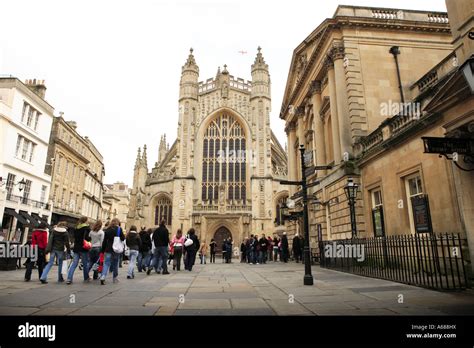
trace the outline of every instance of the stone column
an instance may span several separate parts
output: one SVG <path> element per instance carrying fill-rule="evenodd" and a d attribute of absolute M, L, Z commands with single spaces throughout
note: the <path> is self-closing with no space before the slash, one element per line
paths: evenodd
<path fill-rule="evenodd" d="M 321 117 L 320 112 L 322 102 L 321 97 L 321 81 L 313 81 L 311 87 L 312 98 L 311 96 L 313 112 L 314 133 L 315 141 L 316 157 L 315 162 L 317 166 L 326 165 L 325 140 L 324 135 L 324 128 L 323 121 Z M 323 175 L 326 175 L 326 171 L 317 171 Z"/>
<path fill-rule="evenodd" d="M 292 122 L 287 126 L 286 131 L 288 138 L 288 143 L 287 147 L 288 151 L 288 180 L 297 180 L 297 174 L 296 170 L 297 166 L 297 159 L 296 154 L 294 150 L 294 146 L 296 139 L 296 129 L 295 124 Z M 289 186 L 290 196 L 295 192 L 294 186 Z"/>
<path fill-rule="evenodd" d="M 345 69 L 343 64 L 344 52 L 344 46 L 340 43 L 336 43 L 332 49 L 331 54 L 334 64 L 334 69 L 336 86 L 338 119 L 341 153 L 344 159 L 349 159 L 344 156 L 346 154 L 352 157 L 351 130 L 349 111 L 346 80 L 345 75 Z"/>
<path fill-rule="evenodd" d="M 341 146 L 339 132 L 337 99 L 336 88 L 335 75 L 333 63 L 331 59 L 326 59 L 325 65 L 327 70 L 328 80 L 328 86 L 330 94 L 330 102 L 331 124 L 331 130 L 333 141 L 333 152 L 334 162 L 337 166 L 341 161 Z"/>

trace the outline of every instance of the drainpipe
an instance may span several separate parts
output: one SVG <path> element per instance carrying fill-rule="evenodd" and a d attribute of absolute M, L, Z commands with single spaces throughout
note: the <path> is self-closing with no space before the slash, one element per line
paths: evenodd
<path fill-rule="evenodd" d="M 405 103 L 404 98 L 400 73 L 399 65 L 398 61 L 398 57 L 397 57 L 400 53 L 399 47 L 397 46 L 392 46 L 389 51 L 394 57 L 397 71 L 397 75 L 399 86 L 401 101 L 403 105 Z"/>

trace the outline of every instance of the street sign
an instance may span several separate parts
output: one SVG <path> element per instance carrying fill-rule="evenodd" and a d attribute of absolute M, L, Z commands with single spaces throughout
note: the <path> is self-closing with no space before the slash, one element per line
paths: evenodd
<path fill-rule="evenodd" d="M 474 142 L 472 139 L 464 138 L 455 138 L 433 137 L 422 137 L 424 144 L 424 153 L 430 153 L 441 154 L 446 155 L 456 153 L 459 155 L 470 155 L 474 154 Z"/>
<path fill-rule="evenodd" d="M 305 166 L 309 167 L 314 165 L 313 160 L 313 151 L 306 151 L 304 154 L 304 162 Z"/>
<path fill-rule="evenodd" d="M 308 177 L 312 175 L 313 173 L 314 175 L 315 170 L 315 166 L 309 166 L 311 167 L 306 167 L 305 170 L 305 176 Z"/>

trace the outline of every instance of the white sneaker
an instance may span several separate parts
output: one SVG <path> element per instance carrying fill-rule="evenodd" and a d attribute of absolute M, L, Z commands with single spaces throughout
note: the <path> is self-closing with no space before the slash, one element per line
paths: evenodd
<path fill-rule="evenodd" d="M 256 264 L 258 265 L 260 263 L 257 262 Z"/>

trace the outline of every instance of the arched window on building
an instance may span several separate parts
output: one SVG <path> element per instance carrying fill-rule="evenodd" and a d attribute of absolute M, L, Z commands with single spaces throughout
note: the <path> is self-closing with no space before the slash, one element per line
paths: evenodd
<path fill-rule="evenodd" d="M 227 200 L 232 204 L 245 204 L 247 195 L 246 188 L 247 165 L 246 152 L 246 140 L 244 130 L 241 124 L 234 116 L 224 113 L 222 113 L 211 122 L 204 134 L 203 145 L 202 184 L 202 188 L 201 197 L 203 202 L 212 203 L 219 200 L 219 193 L 225 192 L 227 196 Z M 222 184 L 226 190 L 219 190 Z"/>
<path fill-rule="evenodd" d="M 172 217 L 172 204 L 171 200 L 167 197 L 165 196 L 161 196 L 158 200 L 155 207 L 155 225 L 159 225 L 160 221 L 164 219 L 166 223 L 166 225 L 171 225 Z"/>
<path fill-rule="evenodd" d="M 285 195 L 283 196 L 282 196 L 277 200 L 275 209 L 275 225 L 277 226 L 284 225 L 284 221 L 282 208 L 288 198 L 289 197 Z"/>

